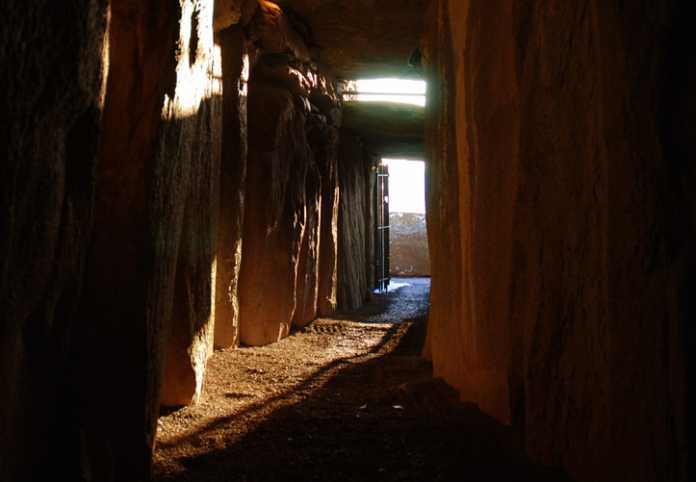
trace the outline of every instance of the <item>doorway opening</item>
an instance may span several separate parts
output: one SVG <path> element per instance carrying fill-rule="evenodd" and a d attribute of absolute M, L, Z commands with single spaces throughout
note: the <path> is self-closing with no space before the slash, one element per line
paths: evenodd
<path fill-rule="evenodd" d="M 372 189 L 374 215 L 372 219 L 374 244 L 371 286 L 375 293 L 386 293 L 404 284 L 391 278 L 409 276 L 429 276 L 430 272 L 428 260 L 427 235 L 425 220 L 425 174 L 422 136 L 427 89 L 427 83 L 421 79 L 389 78 L 375 78 L 344 81 L 340 87 L 345 109 L 345 127 L 357 133 L 380 161 L 373 170 Z M 397 249 L 397 259 L 392 259 L 392 249 Z"/>
<path fill-rule="evenodd" d="M 389 168 L 389 220 L 390 232 L 389 247 L 390 259 L 389 274 L 397 283 L 400 278 L 426 278 L 430 276 L 430 269 L 425 208 L 425 163 L 421 161 L 402 159 L 384 159 L 383 161 Z"/>
<path fill-rule="evenodd" d="M 430 269 L 425 208 L 425 162 L 407 159 L 383 158 L 377 170 L 377 203 L 376 250 L 376 278 L 378 282 L 375 291 L 377 301 L 384 301 L 387 308 L 382 315 L 392 318 L 404 318 L 417 317 L 422 306 L 427 305 L 430 287 Z"/>

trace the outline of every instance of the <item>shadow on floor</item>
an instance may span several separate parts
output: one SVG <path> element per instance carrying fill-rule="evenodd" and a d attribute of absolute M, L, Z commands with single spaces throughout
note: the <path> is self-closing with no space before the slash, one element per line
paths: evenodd
<path fill-rule="evenodd" d="M 225 440 L 212 440 L 215 426 L 242 422 L 223 418 L 202 430 L 168 445 L 167 450 L 176 450 L 179 444 L 208 444 L 212 448 L 204 454 L 184 459 L 185 472 L 155 480 L 180 481 L 284 481 L 444 481 L 568 481 L 568 477 L 532 463 L 524 454 L 520 437 L 471 405 L 459 403 L 453 390 L 442 382 L 431 378 L 430 366 L 418 356 L 422 347 L 425 323 L 422 319 L 415 322 L 396 325 L 386 333 L 379 348 L 381 355 L 363 360 L 347 359 L 322 368 L 321 373 L 336 369 L 329 381 L 312 393 L 303 402 L 278 409 L 250 432 L 228 444 Z"/>

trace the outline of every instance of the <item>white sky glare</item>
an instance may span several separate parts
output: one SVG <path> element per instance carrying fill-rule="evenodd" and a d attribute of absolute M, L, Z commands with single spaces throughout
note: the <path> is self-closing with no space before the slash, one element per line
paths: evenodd
<path fill-rule="evenodd" d="M 416 161 L 396 159 L 385 159 L 382 161 L 389 164 L 389 204 L 390 212 L 425 213 L 425 166 L 423 161 Z"/>
<path fill-rule="evenodd" d="M 426 105 L 426 82 L 419 80 L 410 80 L 391 78 L 385 78 L 381 79 L 367 79 L 355 81 L 355 89 L 358 94 L 354 100 L 361 101 L 371 102 L 380 101 L 386 101 L 424 106 Z"/>

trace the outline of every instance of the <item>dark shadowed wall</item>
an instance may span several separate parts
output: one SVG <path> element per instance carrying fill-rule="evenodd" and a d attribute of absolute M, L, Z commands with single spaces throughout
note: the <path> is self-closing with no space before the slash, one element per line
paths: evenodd
<path fill-rule="evenodd" d="M 70 361 L 74 355 L 75 335 L 75 312 L 83 283 L 82 276 L 92 220 L 95 172 L 104 95 L 108 16 L 106 1 L 82 0 L 66 4 L 48 1 L 34 2 L 30 9 L 24 1 L 5 1 L 0 26 L 0 111 L 5 120 L 0 131 L 0 148 L 4 154 L 0 169 L 0 362 L 0 480 L 41 480 L 56 472 L 77 475 L 79 468 L 79 434 L 74 392 L 71 388 Z"/>
<path fill-rule="evenodd" d="M 560 1 L 439 1 L 433 3 L 425 49 L 432 95 L 428 115 L 431 168 L 429 186 L 429 221 L 433 284 L 429 340 L 435 372 L 455 386 L 462 396 L 503 421 L 524 424 L 528 451 L 546 463 L 563 467 L 580 480 L 686 480 L 686 380 L 684 341 L 691 311 L 684 309 L 693 266 L 693 195 L 681 186 L 694 180 L 688 161 L 693 151 L 683 127 L 693 122 L 693 94 L 683 87 L 694 57 L 677 40 L 680 2 Z"/>

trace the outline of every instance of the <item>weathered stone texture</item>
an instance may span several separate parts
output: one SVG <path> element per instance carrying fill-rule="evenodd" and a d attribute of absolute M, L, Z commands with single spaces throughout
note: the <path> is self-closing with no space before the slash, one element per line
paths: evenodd
<path fill-rule="evenodd" d="M 528 452 L 546 463 L 565 467 L 578 480 L 685 480 L 685 364 L 682 340 L 685 313 L 681 298 L 686 277 L 683 266 L 694 266 L 683 237 L 694 233 L 669 214 L 688 204 L 685 192 L 670 187 L 686 156 L 665 133 L 664 114 L 675 107 L 672 89 L 684 79 L 669 75 L 669 45 L 677 2 L 531 2 L 435 1 L 425 55 L 432 86 L 427 130 L 430 144 L 429 219 L 433 279 L 429 341 L 435 372 L 460 390 L 461 396 L 504 421 L 524 423 Z"/>
<path fill-rule="evenodd" d="M 303 326 L 317 317 L 320 279 L 323 172 L 335 151 L 336 139 L 331 134 L 340 118 L 335 111 L 339 104 L 333 82 L 312 65 L 305 62 L 298 43 L 301 39 L 281 10 L 269 2 L 264 2 L 250 26 L 251 37 L 258 49 L 253 63 L 249 91 L 249 147 L 242 259 L 239 288 L 240 324 L 240 339 L 243 344 L 258 345 L 272 343 L 287 335 L 292 325 Z M 327 279 L 325 289 L 329 295 L 335 291 L 333 280 Z M 328 225 L 335 225 L 334 209 L 329 209 Z M 325 271 L 326 277 L 331 278 L 332 271 L 330 265 Z M 328 236 L 330 243 L 335 237 Z"/>
<path fill-rule="evenodd" d="M 239 290 L 240 316 L 240 341 L 248 345 L 262 345 L 277 341 L 288 334 L 296 308 L 296 292 L 299 256 L 305 224 L 305 177 L 311 154 L 306 144 L 305 117 L 290 92 L 282 88 L 251 81 L 249 95 L 249 148 L 243 250 Z"/>
<path fill-rule="evenodd" d="M 175 292 L 160 403 L 168 406 L 186 405 L 197 401 L 201 396 L 207 360 L 213 349 L 217 237 L 219 207 L 222 123 L 222 69 L 221 48 L 214 45 L 212 25 L 214 2 L 182 2 L 182 17 L 179 44 L 189 47 L 180 52 L 176 69 L 177 81 L 174 97 L 166 99 L 163 114 L 164 123 L 160 130 L 159 168 L 164 181 L 155 196 L 152 219 L 166 218 L 171 204 L 175 202 L 184 204 Z M 177 171 L 176 161 L 181 165 L 180 188 L 167 192 L 167 184 L 171 186 L 177 181 L 176 174 L 171 177 L 172 184 L 167 183 L 167 170 Z M 160 242 L 175 235 L 176 224 L 172 223 L 171 227 L 157 234 L 163 235 Z"/>
<path fill-rule="evenodd" d="M 214 332 L 217 346 L 272 343 L 320 314 L 361 307 L 374 287 L 375 151 L 420 154 L 420 112 L 400 124 L 385 122 L 409 108 L 355 107 L 343 117 L 328 68 L 338 77 L 421 72 L 405 65 L 417 43 L 426 1 L 287 0 L 276 3 L 252 0 L 77 0 L 70 2 L 8 0 L 0 26 L 0 110 L 9 119 L 0 134 L 6 153 L 0 174 L 0 480 L 148 481 L 160 403 L 182 405 L 199 399 Z M 528 452 L 545 463 L 562 466 L 580 481 L 687 481 L 688 364 L 694 351 L 696 242 L 694 57 L 685 0 L 553 0 L 432 0 L 423 51 L 430 86 L 426 122 L 428 153 L 428 225 L 433 277 L 427 353 L 438 375 L 499 420 L 523 426 Z M 254 74 L 249 95 L 248 155 L 245 94 L 239 82 L 244 52 L 253 54 Z"/>
<path fill-rule="evenodd" d="M 110 70 L 103 124 L 104 133 L 98 172 L 94 233 L 88 261 L 86 288 L 81 311 L 79 365 L 76 370 L 81 382 L 81 411 L 85 426 L 86 458 L 92 480 L 144 480 L 148 478 L 164 373 L 165 398 L 177 394 L 179 401 L 192 400 L 199 389 L 210 343 L 213 253 L 219 170 L 220 100 L 213 77 L 212 1 L 174 3 L 163 1 L 137 2 L 113 1 L 111 7 Z"/>
<path fill-rule="evenodd" d="M 220 211 L 218 227 L 216 297 L 215 312 L 215 347 L 224 348 L 237 346 L 239 342 L 239 310 L 238 293 L 239 273 L 241 265 L 244 204 L 244 190 L 247 160 L 247 88 L 245 83 L 248 79 L 248 64 L 244 66 L 244 57 L 247 51 L 245 38 L 241 26 L 234 26 L 220 32 L 219 36 L 222 56 L 223 84 L 223 116 L 222 161 L 220 183 Z"/>
<path fill-rule="evenodd" d="M 430 276 L 430 265 L 428 247 L 426 220 L 424 214 L 413 213 L 391 212 L 390 217 L 390 272 L 392 276 Z"/>
<path fill-rule="evenodd" d="M 247 29 L 250 41 L 266 54 L 281 54 L 288 53 L 301 62 L 308 62 L 310 58 L 310 53 L 304 36 L 295 27 L 280 6 L 273 2 L 265 0 L 259 0 L 257 8 Z"/>
<path fill-rule="evenodd" d="M 323 316 L 331 316 L 337 308 L 337 276 L 338 254 L 338 223 L 339 201 L 340 197 L 338 183 L 338 149 L 339 135 L 336 127 L 321 123 L 313 125 L 308 134 L 311 145 L 319 171 L 321 182 L 321 220 L 319 268 L 318 305 L 318 315 Z"/>
<path fill-rule="evenodd" d="M 219 32 L 228 28 L 239 25 L 244 26 L 250 22 L 256 12 L 259 3 L 258 0 L 215 0 L 215 6 L 213 27 L 215 32 Z"/>
<path fill-rule="evenodd" d="M 318 304 L 320 239 L 321 229 L 321 180 L 318 168 L 312 156 L 311 161 L 308 166 L 305 182 L 305 221 L 302 244 L 299 257 L 298 266 L 297 291 L 297 305 L 293 322 L 294 326 L 303 327 L 317 318 Z"/>
<path fill-rule="evenodd" d="M 0 479 L 10 481 L 47 480 L 53 473 L 64 473 L 76 478 L 79 470 L 79 424 L 70 365 L 75 349 L 75 310 L 80 296 L 93 207 L 94 175 L 99 139 L 104 80 L 107 21 L 107 1 L 81 0 L 66 4 L 49 1 L 33 2 L 30 8 L 24 0 L 3 2 L 3 15 L 0 21 L 0 109 L 3 119 L 0 142 L 3 157 L 0 163 L 0 345 Z"/>
<path fill-rule="evenodd" d="M 365 151 L 359 139 L 343 132 L 340 140 L 338 172 L 340 194 L 339 223 L 338 307 L 343 310 L 352 310 L 361 307 L 370 296 L 374 279 L 373 259 L 370 248 L 374 236 L 370 213 L 374 198 L 370 184 L 374 175 L 370 158 Z"/>
<path fill-rule="evenodd" d="M 516 88 L 514 65 L 514 39 L 501 38 L 494 44 L 469 46 L 461 36 L 467 34 L 452 27 L 452 40 L 438 40 L 431 55 L 440 56 L 434 66 L 442 84 L 433 78 L 435 96 L 429 104 L 432 117 L 429 140 L 433 161 L 430 183 L 429 224 L 434 232 L 431 237 L 434 282 L 432 287 L 431 344 L 436 375 L 442 376 L 460 390 L 464 398 L 477 401 L 482 408 L 506 421 L 510 419 L 507 377 L 509 345 L 508 304 L 499 302 L 503 296 L 499 290 L 507 288 L 512 242 L 511 238 L 512 206 L 515 193 L 513 160 L 517 149 L 514 108 Z M 474 134 L 497 141 L 487 144 L 482 142 L 471 146 L 466 142 L 469 138 L 458 130 L 477 103 L 486 103 L 486 111 L 507 113 Z M 465 26 L 476 21 L 495 22 L 492 18 L 479 13 L 480 17 L 469 17 L 469 9 L 489 8 L 470 2 L 451 2 L 440 6 L 437 20 L 446 38 L 451 19 L 460 18 Z M 474 72 L 467 72 L 457 63 L 463 59 L 479 68 L 481 94 L 492 97 L 480 98 L 464 89 Z M 502 9 L 499 29 L 512 26 L 511 12 Z M 473 162 L 480 153 L 476 149 L 500 149 L 486 153 L 486 162 Z M 472 184 L 477 181 L 498 183 L 491 186 Z M 486 91 L 490 77 L 499 81 Z M 483 62 L 489 55 L 494 56 L 499 62 Z M 465 44 L 468 48 L 465 56 L 460 52 Z M 502 134 L 508 142 L 498 142 Z M 443 106 L 435 113 L 433 106 Z M 509 167 L 503 171 L 504 161 Z"/>

